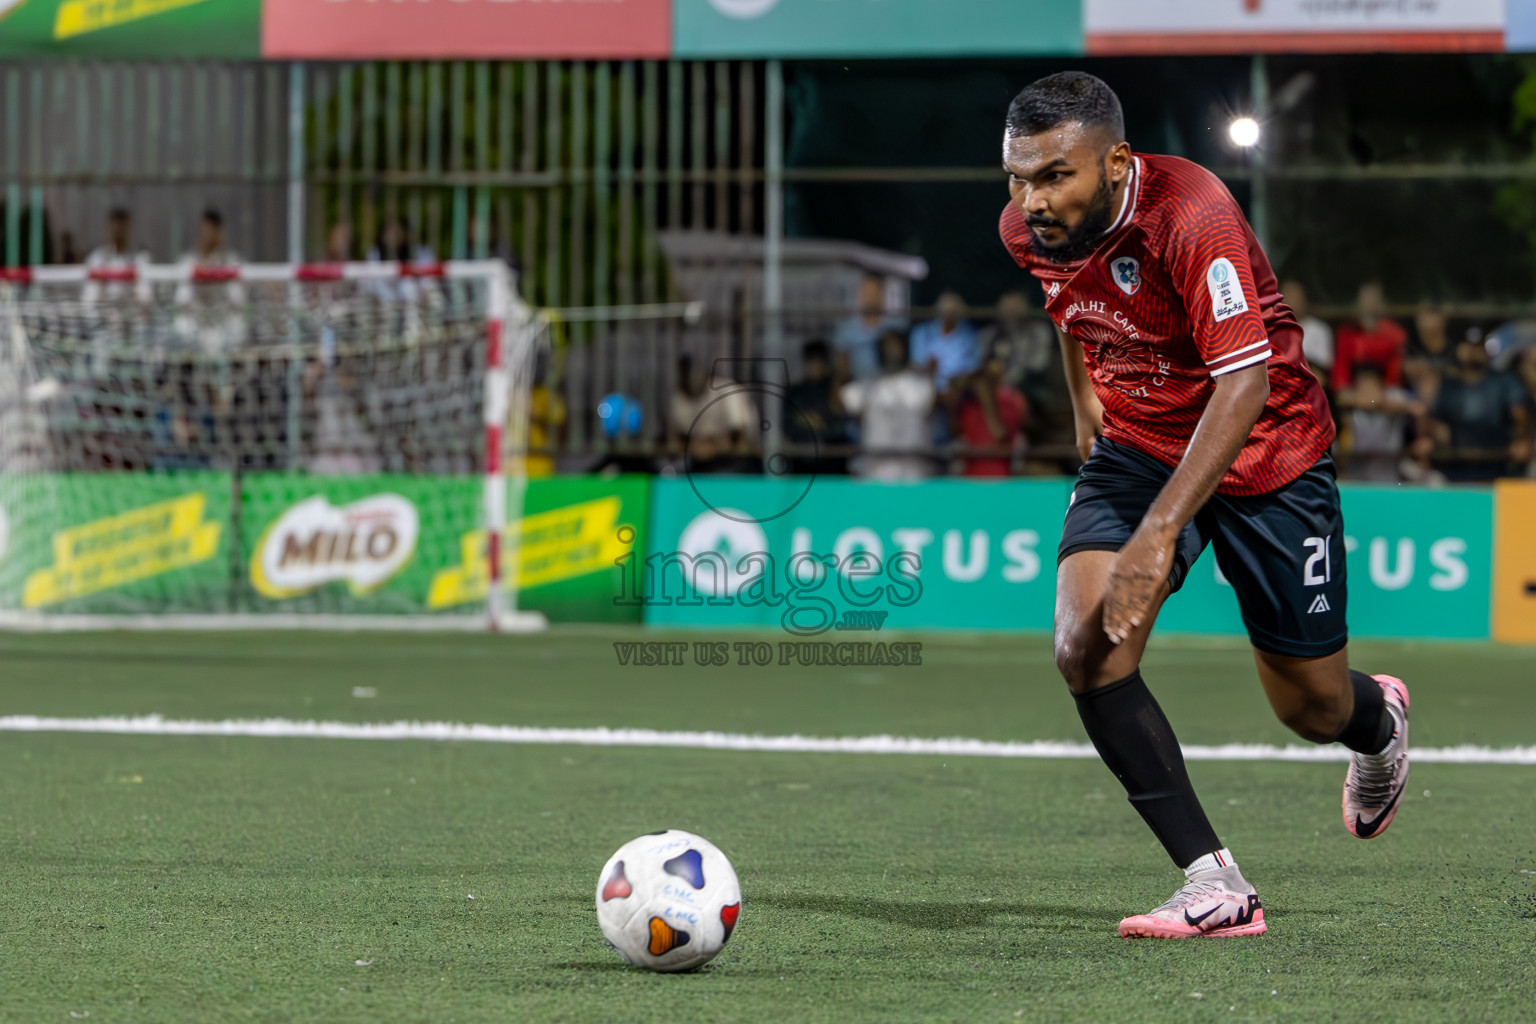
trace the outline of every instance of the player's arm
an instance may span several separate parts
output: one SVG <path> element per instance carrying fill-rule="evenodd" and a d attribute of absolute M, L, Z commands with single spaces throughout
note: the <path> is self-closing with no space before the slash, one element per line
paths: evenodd
<path fill-rule="evenodd" d="M 1184 457 L 1116 561 L 1112 571 L 1104 608 L 1104 629 L 1116 645 L 1138 626 L 1169 577 L 1178 535 L 1212 495 L 1246 443 L 1265 406 L 1269 393 L 1267 363 L 1261 362 L 1217 376 L 1213 394 L 1197 426 Z"/>
<path fill-rule="evenodd" d="M 1087 373 L 1084 355 L 1080 342 L 1067 332 L 1056 329 L 1063 360 L 1063 368 L 1073 407 L 1076 443 L 1081 458 L 1085 463 L 1089 457 L 1094 441 L 1103 434 L 1103 407 L 1092 388 Z"/>

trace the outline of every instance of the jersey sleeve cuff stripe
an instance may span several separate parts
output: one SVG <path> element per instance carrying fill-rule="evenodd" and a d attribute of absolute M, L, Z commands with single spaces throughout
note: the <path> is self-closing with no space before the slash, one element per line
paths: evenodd
<path fill-rule="evenodd" d="M 1250 357 L 1221 367 L 1210 371 L 1212 377 L 1221 375 L 1265 361 L 1273 354 L 1272 349 L 1267 349 Z"/>
<path fill-rule="evenodd" d="M 1270 345 L 1270 340 L 1267 338 L 1259 342 L 1248 345 L 1223 355 L 1216 359 L 1205 362 L 1207 366 L 1215 366 L 1225 361 Z"/>

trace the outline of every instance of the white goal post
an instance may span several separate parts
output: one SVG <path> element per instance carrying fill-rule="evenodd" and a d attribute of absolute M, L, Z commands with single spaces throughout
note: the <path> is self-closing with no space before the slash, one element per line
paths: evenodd
<path fill-rule="evenodd" d="M 536 357 L 547 336 L 547 321 L 517 297 L 513 272 L 499 260 L 404 263 L 51 266 L 0 270 L 0 629 L 541 629 L 544 616 L 518 608 L 519 525 L 526 482 L 527 423 Z"/>

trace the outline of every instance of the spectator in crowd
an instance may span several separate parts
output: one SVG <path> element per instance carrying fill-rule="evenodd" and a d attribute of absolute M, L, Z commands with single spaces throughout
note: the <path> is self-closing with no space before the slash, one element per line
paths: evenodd
<path fill-rule="evenodd" d="M 195 247 L 182 255 L 180 261 L 183 266 L 206 268 L 232 268 L 240 266 L 242 259 L 227 246 L 223 217 L 218 210 L 211 208 L 204 210 L 199 220 L 199 236 Z M 177 286 L 176 301 L 179 306 L 187 306 L 199 299 L 208 300 L 212 294 L 205 290 L 201 291 L 190 281 Z M 244 303 L 244 290 L 238 282 L 232 282 L 219 289 L 221 299 L 231 304 L 239 305 Z"/>
<path fill-rule="evenodd" d="M 324 261 L 332 263 L 346 262 L 352 259 L 352 250 L 353 234 L 351 222 L 343 220 L 333 224 L 328 234 L 324 257 Z"/>
<path fill-rule="evenodd" d="M 368 262 L 392 262 L 417 265 L 429 265 L 435 262 L 435 255 L 430 246 L 414 243 L 408 224 L 400 219 L 391 217 L 384 221 L 366 257 Z M 374 291 L 385 301 L 413 302 L 422 295 L 421 283 L 414 277 L 405 277 L 398 280 L 374 282 Z"/>
<path fill-rule="evenodd" d="M 884 278 L 876 274 L 866 274 L 859 283 L 855 313 L 838 325 L 833 340 L 837 353 L 837 368 L 841 377 L 868 380 L 880 374 L 878 341 L 888 331 L 905 329 L 905 322 L 886 311 Z"/>
<path fill-rule="evenodd" d="M 1344 416 L 1342 427 L 1343 447 L 1348 454 L 1348 475 L 1354 479 L 1381 482 L 1397 482 L 1402 478 L 1400 468 L 1413 419 L 1424 414 L 1424 406 L 1404 389 L 1386 384 L 1381 368 L 1373 364 L 1358 364 L 1355 369 L 1355 383 L 1337 394 L 1337 403 Z"/>
<path fill-rule="evenodd" d="M 917 366 L 927 368 L 932 375 L 936 391 L 943 396 L 948 390 L 951 382 L 972 373 L 980 366 L 982 354 L 979 337 L 975 328 L 966 318 L 967 307 L 962 297 L 953 291 L 946 291 L 939 298 L 937 304 L 937 318 L 919 325 L 913 329 L 911 336 L 911 362 Z"/>
<path fill-rule="evenodd" d="M 803 378 L 788 387 L 785 394 L 784 437 L 792 444 L 813 450 L 814 454 L 798 454 L 790 461 L 796 473 L 845 473 L 847 460 L 826 450 L 849 443 L 847 423 L 839 385 L 835 378 L 831 348 L 825 340 L 815 339 L 805 343 L 802 349 Z"/>
<path fill-rule="evenodd" d="M 857 380 L 843 387 L 842 398 L 846 410 L 861 417 L 863 454 L 855 461 L 855 472 L 864 478 L 892 481 L 921 480 L 932 473 L 930 419 L 935 405 L 936 393 L 931 374 L 910 364 L 908 336 L 894 329 L 882 335 L 879 341 L 881 373 L 871 380 Z"/>
<path fill-rule="evenodd" d="M 124 207 L 116 207 L 109 211 L 107 222 L 107 240 L 88 254 L 84 265 L 91 270 L 126 272 L 147 263 L 150 259 L 146 252 L 133 246 L 131 239 L 132 220 L 130 212 Z M 131 293 L 144 302 L 150 298 L 149 283 L 141 278 L 132 290 L 124 282 L 111 282 L 87 281 L 82 290 L 82 300 L 88 304 L 103 299 L 115 301 L 125 298 Z"/>
<path fill-rule="evenodd" d="M 1290 279 L 1282 287 L 1282 296 L 1292 310 L 1303 331 L 1303 353 L 1314 373 L 1322 381 L 1326 383 L 1335 361 L 1335 347 L 1334 334 L 1329 325 L 1312 313 L 1308 294 L 1305 287 L 1299 280 Z"/>
<path fill-rule="evenodd" d="M 963 459 L 963 475 L 974 477 L 1004 477 L 1010 475 L 1013 451 L 1020 442 L 1028 415 L 1028 404 L 1025 396 L 1008 382 L 1007 369 L 1014 356 L 1011 341 L 999 340 L 993 343 L 981 368 L 960 381 L 958 398 L 953 413 L 953 431 L 969 449 L 990 450 L 987 454 L 966 455 Z"/>
<path fill-rule="evenodd" d="M 668 434 L 673 450 L 685 452 L 687 472 L 753 472 L 761 468 L 751 456 L 747 433 L 756 421 L 756 412 L 744 389 L 730 386 L 705 387 L 705 370 L 695 366 L 692 354 L 682 353 L 677 362 L 677 382 L 668 405 Z"/>
<path fill-rule="evenodd" d="M 1009 355 L 1004 379 L 1018 386 L 1033 407 L 1048 403 L 1058 389 L 1065 398 L 1064 376 L 1061 371 L 1059 345 L 1052 323 L 1043 315 L 1031 315 L 1030 304 L 1022 291 L 1011 290 L 998 297 L 996 321 L 981 331 L 979 341 L 981 351 L 991 353 L 1004 344 Z"/>
<path fill-rule="evenodd" d="M 1386 385 L 1399 386 L 1403 385 L 1403 361 L 1407 339 L 1405 329 L 1387 315 L 1387 306 L 1382 285 L 1377 281 L 1368 281 L 1360 286 L 1357 301 L 1357 318 L 1341 326 L 1337 332 L 1335 357 L 1330 377 L 1331 385 L 1335 393 L 1352 386 L 1355 366 L 1368 363 L 1380 366 Z"/>
<path fill-rule="evenodd" d="M 1452 343 L 1446 315 L 1442 307 L 1436 302 L 1426 300 L 1416 311 L 1404 362 L 1404 375 L 1406 384 L 1423 403 L 1434 404 L 1442 375 L 1456 366 L 1455 348 Z"/>
<path fill-rule="evenodd" d="M 1452 449 L 1446 475 L 1455 481 L 1487 481 L 1506 473 L 1512 463 L 1523 465 L 1531 459 L 1529 400 L 1518 378 L 1509 373 L 1490 370 L 1487 348 L 1480 340 L 1465 339 L 1457 346 L 1457 367 L 1446 374 L 1431 412 L 1434 437 L 1440 447 Z"/>
<path fill-rule="evenodd" d="M 1527 348 L 1521 352 L 1516 367 L 1516 373 L 1521 382 L 1526 398 L 1527 420 L 1528 424 L 1536 424 L 1536 348 Z M 1533 453 L 1521 475 L 1536 479 L 1536 452 Z"/>

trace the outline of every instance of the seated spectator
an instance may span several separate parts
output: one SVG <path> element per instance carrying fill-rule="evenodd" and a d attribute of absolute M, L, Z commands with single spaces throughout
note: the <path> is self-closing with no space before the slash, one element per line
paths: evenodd
<path fill-rule="evenodd" d="M 1322 381 L 1326 382 L 1335 361 L 1335 347 L 1333 330 L 1324 321 L 1312 314 L 1308 293 L 1300 281 L 1293 279 L 1286 282 L 1282 287 L 1283 298 L 1292 310 L 1303 331 L 1303 353 L 1314 373 Z"/>
<path fill-rule="evenodd" d="M 1337 333 L 1335 358 L 1330 377 L 1330 385 L 1337 392 L 1353 385 L 1354 368 L 1358 365 L 1368 363 L 1381 367 L 1386 385 L 1399 386 L 1403 385 L 1403 361 L 1407 338 L 1405 330 L 1388 316 L 1384 293 L 1380 282 L 1370 281 L 1361 286 L 1358 294 L 1357 319 L 1340 326 Z"/>
<path fill-rule="evenodd" d="M 1010 475 L 1012 454 L 1021 439 L 1028 414 L 1028 404 L 1023 394 L 1007 382 L 1007 368 L 1013 353 L 1009 341 L 998 341 L 992 346 L 982 368 L 962 379 L 954 411 L 953 431 L 968 448 L 1000 450 L 992 454 L 966 456 L 963 460 L 963 475 L 975 477 L 1005 477 Z"/>
<path fill-rule="evenodd" d="M 673 449 L 686 451 L 686 472 L 755 472 L 762 467 L 751 455 L 746 435 L 756 421 L 756 414 L 747 393 L 740 387 L 706 387 L 705 371 L 695 367 L 692 355 L 683 352 L 677 362 L 677 383 L 668 404 L 668 436 Z"/>
<path fill-rule="evenodd" d="M 921 480 L 932 473 L 930 420 L 937 397 L 931 375 L 910 365 L 908 339 L 903 332 L 889 331 L 880 338 L 879 347 L 882 372 L 872 380 L 858 380 L 844 386 L 841 396 L 846 410 L 861 417 L 863 454 L 855 461 L 855 473 L 866 478 L 891 481 Z"/>
<path fill-rule="evenodd" d="M 940 395 L 946 393 L 951 381 L 974 372 L 982 362 L 982 350 L 976 329 L 965 319 L 966 305 L 962 297 L 952 291 L 947 291 L 939 297 L 937 305 L 938 318 L 916 326 L 911 333 L 911 362 L 918 367 L 927 368 L 933 376 L 935 388 Z"/>
<path fill-rule="evenodd" d="M 840 388 L 834 376 L 831 348 L 825 340 L 815 339 L 805 343 L 802 349 L 804 377 L 787 388 L 785 398 L 784 436 L 791 444 L 812 449 L 815 454 L 798 454 L 791 459 L 796 473 L 838 473 L 846 471 L 846 459 L 827 453 L 825 449 L 847 444 L 849 439 Z"/>
<path fill-rule="evenodd" d="M 1450 448 L 1447 476 L 1456 481 L 1484 481 L 1505 474 L 1514 462 L 1522 465 L 1531 459 L 1528 398 L 1517 377 L 1508 373 L 1489 370 L 1489 355 L 1483 342 L 1467 339 L 1457 346 L 1457 368 L 1446 374 L 1431 412 L 1435 437 L 1441 449 Z"/>
<path fill-rule="evenodd" d="M 90 252 L 84 263 L 89 270 L 129 271 L 149 262 L 149 254 L 133 245 L 131 239 L 132 217 L 125 207 L 115 207 L 108 213 L 107 230 L 107 241 Z M 82 288 L 81 300 L 89 305 L 101 300 L 118 301 L 133 295 L 142 301 L 148 301 L 151 295 L 150 284 L 141 277 L 135 287 L 122 282 L 106 282 L 88 280 Z"/>
<path fill-rule="evenodd" d="M 1011 290 L 998 297 L 997 320 L 979 333 L 979 345 L 982 352 L 991 352 L 999 343 L 1007 345 L 1010 354 L 1005 379 L 1017 385 L 1033 402 L 1038 391 L 1042 397 L 1050 391 L 1055 383 L 1065 381 L 1060 366 L 1060 348 L 1053 325 L 1043 312 L 1033 316 L 1030 304 L 1022 291 Z"/>
<path fill-rule="evenodd" d="M 1345 416 L 1344 428 L 1345 449 L 1349 455 L 1348 476 L 1353 479 L 1380 482 L 1397 482 L 1401 479 L 1400 466 L 1413 418 L 1423 415 L 1424 407 L 1402 388 L 1386 385 L 1381 369 L 1373 364 L 1362 364 L 1356 367 L 1354 385 L 1338 393 L 1337 404 Z"/>
<path fill-rule="evenodd" d="M 865 274 L 858 288 L 855 314 L 838 324 L 833 341 L 836 349 L 839 375 L 844 379 L 870 380 L 881 372 L 877 344 L 881 336 L 891 330 L 905 330 L 905 322 L 886 311 L 884 278 L 876 274 Z"/>
<path fill-rule="evenodd" d="M 229 308 L 245 304 L 245 288 L 238 280 L 222 284 L 196 284 L 188 280 L 177 285 L 175 301 L 182 309 L 176 320 L 177 332 L 189 340 L 195 336 L 205 350 L 212 351 L 237 344 L 244 336 L 244 320 Z M 200 216 L 198 242 L 194 249 L 182 255 L 179 262 L 188 268 L 236 268 L 242 263 L 241 258 L 227 246 L 222 215 L 217 209 L 208 208 Z"/>
<path fill-rule="evenodd" d="M 1528 348 L 1521 353 L 1517 365 L 1517 374 L 1525 391 L 1528 422 L 1536 423 L 1536 348 Z M 1536 453 L 1533 454 L 1522 475 L 1536 479 Z"/>
<path fill-rule="evenodd" d="M 412 241 L 409 224 L 397 218 L 390 218 L 382 224 L 375 240 L 366 257 L 368 262 L 395 262 L 414 265 L 432 265 L 436 256 L 430 246 Z M 406 277 L 391 281 L 373 281 L 369 287 L 384 301 L 414 302 L 423 295 L 424 287 L 419 278 Z"/>
<path fill-rule="evenodd" d="M 1437 394 L 1440 380 L 1444 372 L 1454 367 L 1456 359 L 1446 314 L 1436 302 L 1425 302 L 1420 305 L 1415 314 L 1404 363 L 1405 382 L 1419 399 L 1426 403 L 1432 404 Z"/>

